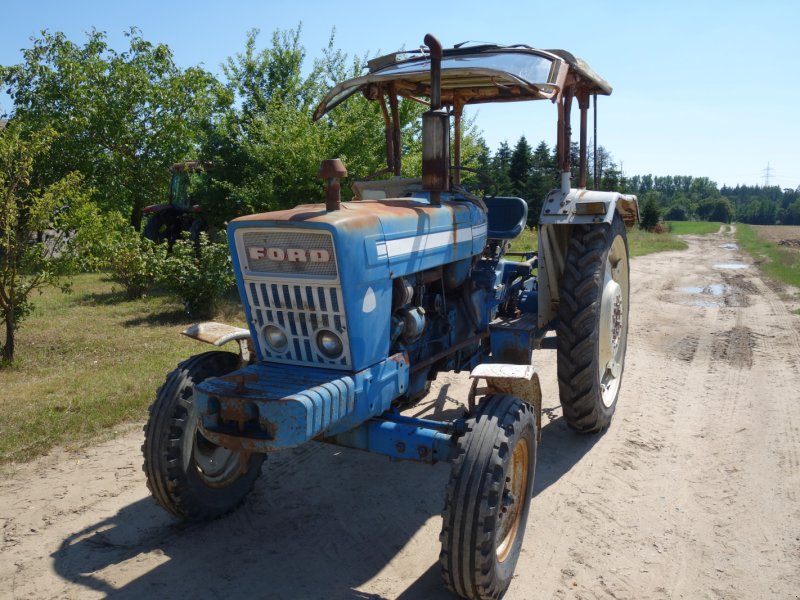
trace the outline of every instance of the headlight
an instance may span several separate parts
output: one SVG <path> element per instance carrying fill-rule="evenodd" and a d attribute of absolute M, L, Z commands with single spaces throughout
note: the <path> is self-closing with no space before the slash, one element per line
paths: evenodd
<path fill-rule="evenodd" d="M 343 344 L 341 338 L 333 332 L 329 330 L 322 330 L 317 333 L 316 339 L 317 345 L 320 351 L 326 356 L 330 358 L 337 358 L 343 353 Z"/>
<path fill-rule="evenodd" d="M 288 339 L 286 335 L 279 327 L 273 325 L 269 325 L 264 328 L 264 335 L 266 342 L 270 349 L 276 352 L 281 353 L 285 351 L 288 345 Z"/>

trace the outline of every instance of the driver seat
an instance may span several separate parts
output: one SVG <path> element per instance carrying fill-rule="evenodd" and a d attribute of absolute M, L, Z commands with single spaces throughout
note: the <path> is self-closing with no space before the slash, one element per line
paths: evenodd
<path fill-rule="evenodd" d="M 528 205 L 526 201 L 518 197 L 508 197 L 486 196 L 483 200 L 487 208 L 487 237 L 491 239 L 510 240 L 516 238 L 523 230 L 527 223 Z"/>

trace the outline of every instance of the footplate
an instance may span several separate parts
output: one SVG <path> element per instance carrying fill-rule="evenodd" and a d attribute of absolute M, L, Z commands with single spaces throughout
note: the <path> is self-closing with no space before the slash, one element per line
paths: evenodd
<path fill-rule="evenodd" d="M 408 363 L 404 355 L 396 355 L 370 368 L 351 374 L 333 370 L 263 363 L 248 366 L 223 377 L 208 380 L 195 387 L 194 398 L 202 434 L 213 443 L 234 450 L 268 452 L 297 446 L 320 435 L 333 435 L 347 430 L 388 409 L 393 399 L 403 394 L 408 384 Z"/>

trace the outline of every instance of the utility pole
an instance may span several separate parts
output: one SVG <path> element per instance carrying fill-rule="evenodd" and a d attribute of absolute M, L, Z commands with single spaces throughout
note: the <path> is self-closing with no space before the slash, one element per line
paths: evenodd
<path fill-rule="evenodd" d="M 765 187 L 769 187 L 770 179 L 772 171 L 773 171 L 770 166 L 769 161 L 767 165 L 767 166 L 762 172 L 764 175 L 764 185 Z"/>

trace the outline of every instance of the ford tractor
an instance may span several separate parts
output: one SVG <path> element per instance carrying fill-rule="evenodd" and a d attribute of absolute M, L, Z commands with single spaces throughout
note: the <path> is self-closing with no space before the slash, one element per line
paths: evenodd
<path fill-rule="evenodd" d="M 237 218 L 228 225 L 228 242 L 248 329 L 203 322 L 184 333 L 217 346 L 236 341 L 238 352 L 211 351 L 190 357 L 169 374 L 150 410 L 143 449 L 148 486 L 158 504 L 181 519 L 216 518 L 234 509 L 252 489 L 266 455 L 316 441 L 382 454 L 396 460 L 452 463 L 443 512 L 440 561 L 445 584 L 464 598 L 498 598 L 509 587 L 522 544 L 531 502 L 541 418 L 541 393 L 532 351 L 555 344 L 560 401 L 566 423 L 579 432 L 599 432 L 609 425 L 617 403 L 624 368 L 629 308 L 629 263 L 626 228 L 638 220 L 637 197 L 587 189 L 587 114 L 593 98 L 611 93 L 611 87 L 582 61 L 564 50 L 540 50 L 528 46 L 462 45 L 446 50 L 430 34 L 419 51 L 393 53 L 368 62 L 368 73 L 333 86 L 315 112 L 317 120 L 357 93 L 381 105 L 390 178 L 353 182 L 353 201 L 341 202 L 340 181 L 348 173 L 340 160 L 324 160 L 317 175 L 325 182 L 325 202 Z M 510 243 L 526 228 L 528 204 L 521 198 L 474 195 L 461 184 L 462 109 L 470 104 L 547 100 L 557 107 L 557 155 L 561 185 L 545 197 L 538 221 L 537 252 L 510 253 Z M 442 371 L 468 371 L 473 381 L 456 419 L 440 420 L 411 417 L 405 409 L 423 399 L 432 380 Z M 401 178 L 401 132 L 398 103 L 409 99 L 430 106 L 422 117 L 422 178 Z M 576 188 L 572 186 L 571 114 L 576 103 L 581 117 Z"/>

